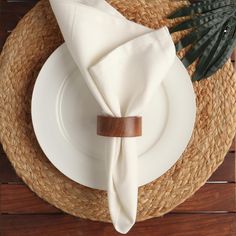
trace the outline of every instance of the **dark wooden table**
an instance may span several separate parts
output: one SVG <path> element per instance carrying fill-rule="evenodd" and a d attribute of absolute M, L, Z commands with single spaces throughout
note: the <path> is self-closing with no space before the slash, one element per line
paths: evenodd
<path fill-rule="evenodd" d="M 235 142 L 234 142 L 226 157 L 224 162 L 220 168 L 216 171 L 205 185 L 193 196 L 170 213 L 163 217 L 149 220 L 135 225 L 128 235 L 133 236 L 232 236 L 236 236 L 236 179 Z M 62 236 L 95 236 L 118 235 L 110 224 L 89 221 L 76 218 L 66 214 L 55 208 L 42 200 L 33 193 L 29 189 L 15 173 L 0 145 L 0 236 Z M 7 37 L 20 19 L 37 1 L 27 0 L 0 0 L 0 51 Z"/>

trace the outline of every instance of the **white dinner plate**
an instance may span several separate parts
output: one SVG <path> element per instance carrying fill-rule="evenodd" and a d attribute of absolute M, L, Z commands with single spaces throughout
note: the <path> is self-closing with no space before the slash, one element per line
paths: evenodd
<path fill-rule="evenodd" d="M 97 115 L 101 113 L 99 106 L 87 87 L 65 44 L 63 44 L 51 55 L 44 65 L 37 79 L 33 93 L 32 102 L 32 117 L 34 129 L 39 143 L 44 152 L 53 165 L 65 175 L 71 179 L 83 185 L 93 188 L 105 190 L 107 185 L 104 159 L 105 152 L 106 138 L 96 135 L 96 121 Z M 196 113 L 195 93 L 190 79 L 188 73 L 179 75 L 175 74 L 176 68 L 172 68 L 169 72 L 168 76 L 157 90 L 152 100 L 147 108 L 142 115 L 143 119 L 143 137 L 137 138 L 138 154 L 138 178 L 139 186 L 146 184 L 158 178 L 174 165 L 184 151 L 191 137 L 194 126 Z M 183 67 L 182 63 L 178 60 L 173 67 Z"/>

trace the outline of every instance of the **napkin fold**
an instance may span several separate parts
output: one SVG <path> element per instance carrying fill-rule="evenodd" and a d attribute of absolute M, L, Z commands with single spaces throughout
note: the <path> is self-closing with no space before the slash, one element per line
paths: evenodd
<path fill-rule="evenodd" d="M 174 62 L 176 55 L 174 44 L 167 28 L 164 27 L 155 31 L 143 26 L 127 20 L 104 0 L 50 0 L 52 8 L 56 17 L 68 48 L 73 58 L 80 70 L 90 90 L 106 115 L 118 117 L 137 116 L 142 116 L 142 112 L 150 100 L 157 88 L 165 77 Z M 138 187 L 137 164 L 137 155 L 136 138 L 107 138 L 107 151 L 106 158 L 108 203 L 111 217 L 114 227 L 121 233 L 127 233 L 135 222 L 137 211 Z"/>

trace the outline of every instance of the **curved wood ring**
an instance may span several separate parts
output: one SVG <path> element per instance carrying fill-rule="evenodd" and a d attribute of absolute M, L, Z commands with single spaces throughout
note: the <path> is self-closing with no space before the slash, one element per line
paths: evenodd
<path fill-rule="evenodd" d="M 121 117 L 101 116 L 97 116 L 97 134 L 101 136 L 112 137 L 135 137 L 142 136 L 142 117 Z"/>

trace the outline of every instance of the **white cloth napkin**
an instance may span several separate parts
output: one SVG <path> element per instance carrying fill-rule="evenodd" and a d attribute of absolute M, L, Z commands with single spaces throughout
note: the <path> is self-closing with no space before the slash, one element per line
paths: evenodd
<path fill-rule="evenodd" d="M 167 28 L 165 27 L 155 31 L 143 26 L 127 20 L 104 0 L 50 0 L 52 8 L 56 17 L 68 48 L 72 56 L 79 68 L 89 88 L 100 105 L 104 113 L 108 115 L 117 117 L 136 116 L 142 116 L 142 111 L 156 90 L 157 86 L 162 82 L 174 62 L 176 55 L 174 44 Z M 115 228 L 121 233 L 127 233 L 135 222 L 137 211 L 138 186 L 137 165 L 137 155 L 136 138 L 107 138 L 107 153 L 106 157 L 107 175 L 107 187 L 109 208 L 112 221 Z"/>

